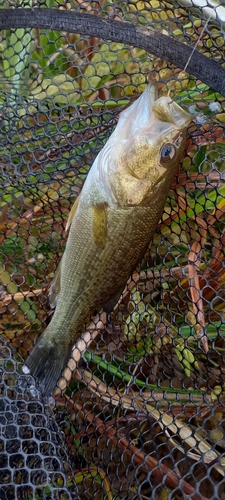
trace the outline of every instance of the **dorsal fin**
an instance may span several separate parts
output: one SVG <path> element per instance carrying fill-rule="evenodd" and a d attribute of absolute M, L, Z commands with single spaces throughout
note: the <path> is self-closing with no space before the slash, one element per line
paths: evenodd
<path fill-rule="evenodd" d="M 104 311 L 109 314 L 114 308 L 116 304 L 117 304 L 124 290 L 125 286 L 123 285 L 105 304 L 104 302 L 103 309 Z"/>

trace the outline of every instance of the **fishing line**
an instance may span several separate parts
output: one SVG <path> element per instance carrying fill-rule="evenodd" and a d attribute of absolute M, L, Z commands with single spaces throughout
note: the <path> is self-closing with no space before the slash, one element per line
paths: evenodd
<path fill-rule="evenodd" d="M 178 79 L 182 79 L 182 75 L 186 72 L 188 66 L 193 56 L 194 52 L 195 52 L 200 41 L 205 31 L 212 16 L 212 13 L 211 13 L 206 21 L 206 22 L 201 33 L 200 33 L 199 37 L 196 42 L 193 48 L 191 53 L 190 54 L 186 63 L 183 70 L 179 73 L 178 78 Z M 169 97 L 170 93 L 171 89 L 169 89 L 168 94 Z"/>

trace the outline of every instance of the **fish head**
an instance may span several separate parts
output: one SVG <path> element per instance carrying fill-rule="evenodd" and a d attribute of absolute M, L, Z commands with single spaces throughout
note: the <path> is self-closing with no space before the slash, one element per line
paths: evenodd
<path fill-rule="evenodd" d="M 142 96 L 142 112 L 139 102 L 139 107 L 136 106 L 136 115 L 133 113 L 131 105 L 131 116 L 126 109 L 126 120 L 123 121 L 123 129 L 121 133 L 120 149 L 117 156 L 116 162 L 117 168 L 114 172 L 114 179 L 112 176 L 111 186 L 118 203 L 123 205 L 144 205 L 148 204 L 148 200 L 152 198 L 152 193 L 157 198 L 162 190 L 169 189 L 171 181 L 177 171 L 185 149 L 187 133 L 187 129 L 192 119 L 191 115 L 185 111 L 175 102 L 168 95 L 154 100 L 153 93 L 149 94 L 149 100 L 147 100 L 148 94 L 145 95 L 145 104 L 143 98 L 145 92 Z M 143 106 L 148 106 L 147 112 Z M 129 127 L 129 120 L 133 121 Z"/>
<path fill-rule="evenodd" d="M 135 178 L 149 180 L 153 183 L 160 179 L 162 175 L 173 177 L 178 167 L 184 152 L 187 134 L 187 130 L 192 118 L 190 114 L 185 111 L 175 102 L 169 97 L 161 97 L 155 101 L 152 107 L 152 112 L 151 117 L 148 123 L 138 130 L 135 136 L 129 138 L 121 151 L 119 162 L 120 171 L 129 174 Z"/>

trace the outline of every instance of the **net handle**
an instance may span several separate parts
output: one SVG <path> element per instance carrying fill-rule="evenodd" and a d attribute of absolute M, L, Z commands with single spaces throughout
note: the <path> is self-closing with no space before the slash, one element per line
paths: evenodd
<path fill-rule="evenodd" d="M 211 88 L 225 97 L 225 69 L 217 62 L 197 51 L 193 52 L 193 47 L 186 45 L 163 34 L 152 28 L 148 29 L 125 22 L 102 18 L 92 14 L 76 12 L 69 10 L 42 8 L 11 8 L 9 9 L 0 9 L 0 30 L 16 28 L 33 28 L 46 29 L 93 36 L 107 40 L 128 44 L 143 49 L 152 54 L 173 64 L 182 70 L 185 66 L 190 56 L 190 60 L 186 68 L 186 70 Z"/>

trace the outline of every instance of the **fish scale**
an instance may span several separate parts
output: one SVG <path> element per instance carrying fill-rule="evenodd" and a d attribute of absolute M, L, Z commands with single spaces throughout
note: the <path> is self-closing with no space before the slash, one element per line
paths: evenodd
<path fill-rule="evenodd" d="M 186 131 L 192 117 L 168 97 L 162 97 L 156 100 L 156 90 L 150 85 L 135 103 L 121 113 L 117 127 L 96 159 L 90 170 L 81 193 L 69 214 L 68 227 L 71 223 L 69 235 L 64 254 L 51 288 L 50 301 L 56 303 L 56 309 L 52 319 L 27 360 L 27 364 L 34 377 L 38 379 L 41 388 L 46 395 L 52 392 L 62 371 L 69 359 L 72 347 L 81 334 L 85 324 L 95 309 L 101 307 L 107 311 L 115 306 L 130 276 L 143 256 L 153 236 L 163 211 L 171 181 L 177 171 L 185 146 Z"/>
<path fill-rule="evenodd" d="M 67 245 L 67 257 L 64 266 L 65 271 L 61 285 L 61 293 L 51 325 L 51 332 L 55 329 L 54 340 L 60 344 L 61 340 L 61 330 L 72 326 L 72 331 L 81 328 L 86 320 L 95 308 L 103 307 L 113 294 L 120 288 L 122 283 L 126 284 L 127 278 L 139 262 L 141 253 L 143 255 L 149 243 L 149 239 L 154 233 L 161 215 L 158 208 L 139 207 L 138 209 L 130 208 L 126 210 L 108 210 L 108 242 L 106 247 L 93 256 L 93 239 L 91 231 L 91 210 L 85 212 L 78 220 L 76 230 L 81 232 L 85 226 L 87 228 L 81 241 L 72 232 Z M 69 284 L 73 285 L 73 293 L 68 296 L 66 301 L 64 297 L 68 294 Z M 74 314 L 73 305 L 76 301 L 76 310 Z M 91 268 L 89 273 L 84 273 L 87 268 Z M 114 260 L 113 269 L 110 263 Z M 71 344 L 75 341 L 72 335 Z"/>

